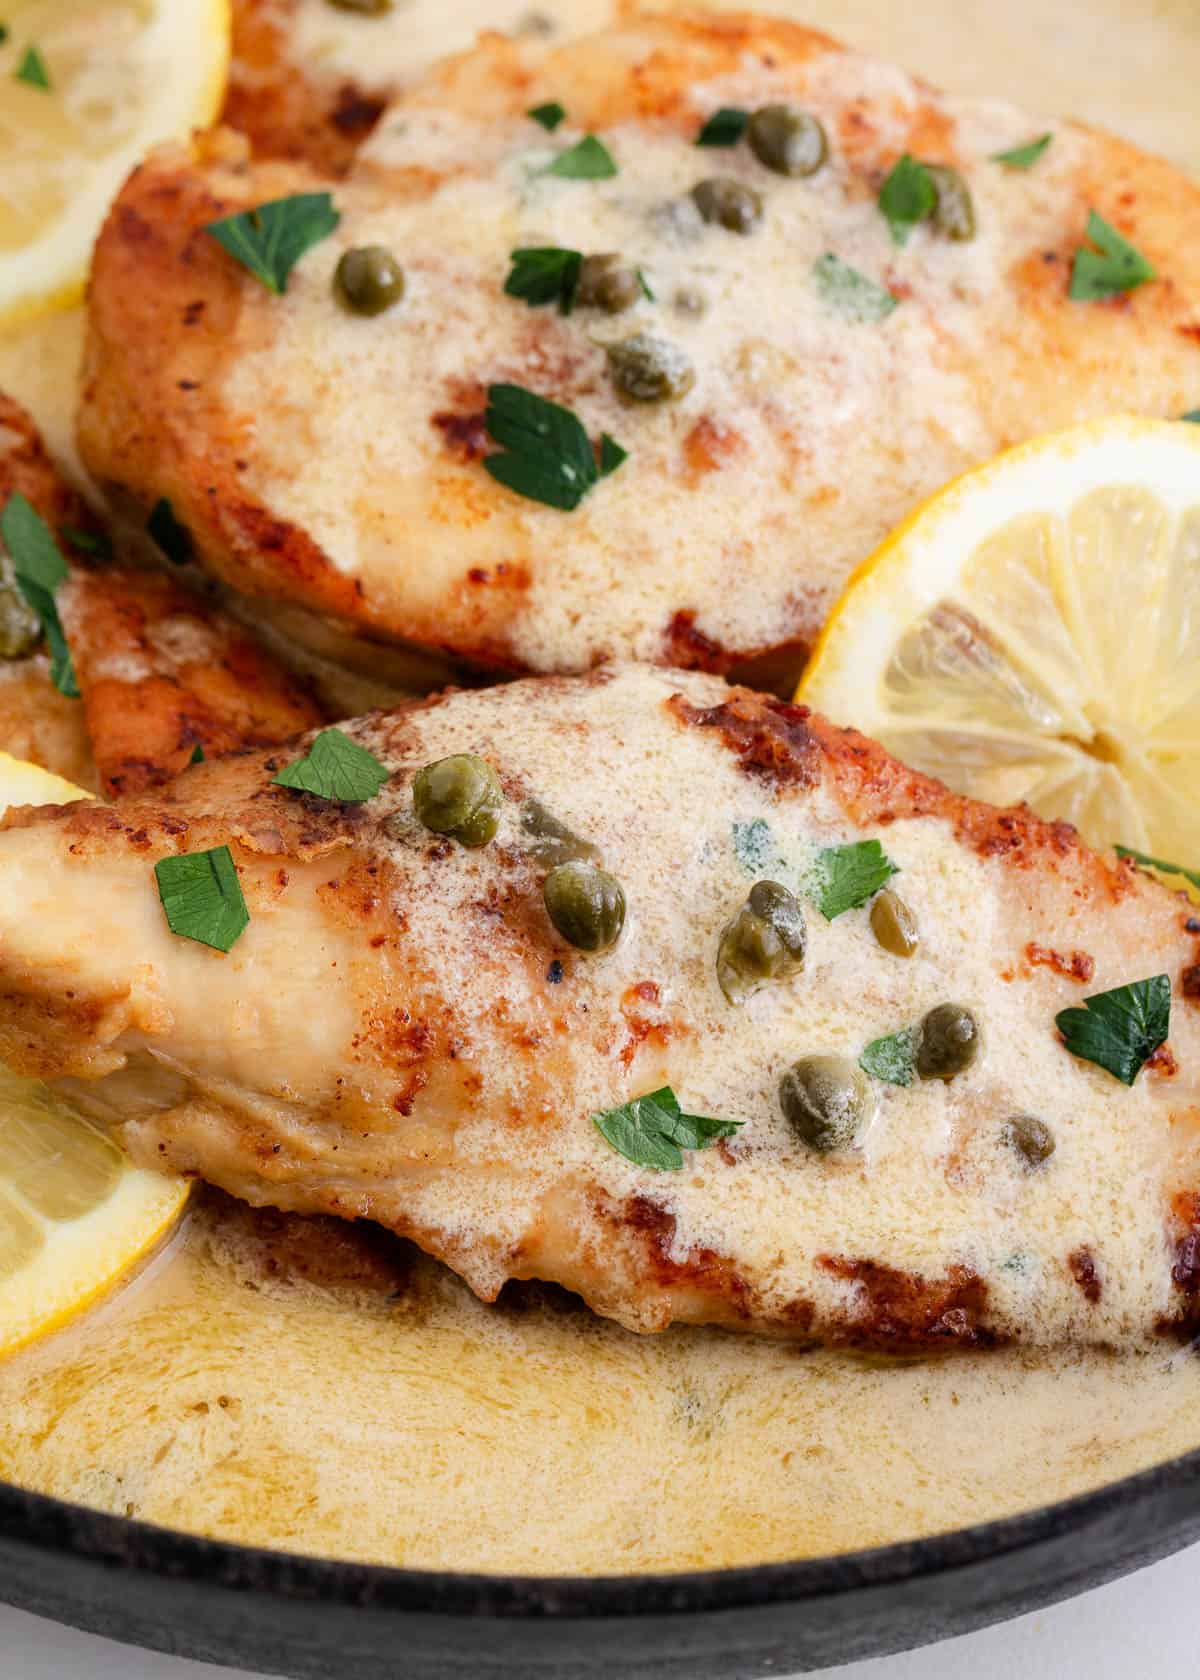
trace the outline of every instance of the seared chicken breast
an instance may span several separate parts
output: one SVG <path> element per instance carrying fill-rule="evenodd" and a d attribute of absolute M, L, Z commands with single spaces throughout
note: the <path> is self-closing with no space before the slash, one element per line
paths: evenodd
<path fill-rule="evenodd" d="M 71 651 L 79 698 L 55 689 L 35 618 L 18 591 L 0 540 L 0 747 L 17 757 L 29 759 L 90 788 L 98 783 L 108 794 L 133 791 L 167 780 L 186 765 L 198 748 L 211 757 L 235 747 L 280 742 L 321 721 L 321 711 L 302 685 L 244 629 L 198 591 L 146 567 L 108 564 L 111 543 L 91 508 L 60 474 L 27 411 L 0 392 L 0 511 L 15 493 L 25 497 L 44 521 L 72 569 L 56 600 Z"/>
<path fill-rule="evenodd" d="M 924 495 L 1006 443 L 1116 408 L 1169 417 L 1193 406 L 1200 386 L 1200 189 L 1178 171 L 1113 138 L 1061 123 L 1033 169 L 1006 169 L 993 155 L 1028 141 L 1046 124 L 1007 104 L 944 97 L 910 76 L 789 23 L 737 16 L 646 20 L 553 50 L 495 37 L 435 70 L 392 108 L 341 183 L 289 164 L 249 164 L 228 145 L 156 155 L 126 185 L 96 247 L 79 437 L 91 472 L 145 506 L 167 495 L 207 564 L 235 590 L 288 604 L 294 633 L 328 634 L 329 624 L 490 671 L 573 672 L 617 657 L 725 671 L 768 656 L 794 669 L 851 569 Z M 595 446 L 608 434 L 628 455 L 569 512 L 491 477 L 484 459 L 502 452 L 488 389 L 506 383 L 572 410 Z M 276 296 L 205 231 L 219 217 L 334 185 L 340 226 L 308 250 Z M 822 122 L 828 156 L 804 179 L 777 173 L 749 145 L 697 146 L 700 128 L 719 108 L 749 109 L 792 101 Z M 571 312 L 506 293 L 515 251 L 531 248 L 614 258 L 630 281 L 612 314 L 578 294 Z M 960 171 L 972 209 L 893 231 L 879 204 L 881 184 L 904 154 Z M 1104 302 L 1070 297 L 1071 274 L 1094 209 L 1151 265 L 1158 277 Z M 405 296 L 379 317 L 348 311 L 334 292 L 335 269 L 350 248 L 385 245 L 406 270 Z M 602 179 L 552 172 L 588 134 L 600 137 Z M 551 135 L 526 112 L 558 99 L 567 117 Z"/>
<path fill-rule="evenodd" d="M 1200 1289 L 1200 927 L 1187 902 L 1122 861 L 1089 853 L 1067 826 L 970 803 L 898 765 L 870 742 L 792 706 L 695 674 L 624 667 L 581 678 L 526 681 L 345 725 L 347 737 L 381 761 L 379 793 L 347 805 L 275 781 L 306 745 L 200 765 L 151 795 L 19 815 L 0 834 L 0 1057 L 19 1071 L 48 1078 L 115 1123 L 135 1160 L 202 1176 L 253 1204 L 378 1221 L 443 1259 L 489 1300 L 510 1277 L 553 1279 L 636 1331 L 686 1320 L 851 1345 L 921 1349 L 1002 1341 L 1123 1343 L 1196 1327 Z M 156 862 L 227 846 L 250 920 L 227 954 L 170 930 L 156 890 Z M 1126 1001 L 1155 990 L 1162 1019 L 1121 1080 L 1093 1058 L 1061 1013 L 1121 987 Z M 496 831 L 433 832 L 422 767 L 462 753 L 484 760 Z M 626 908 L 620 937 L 610 880 L 595 951 L 546 884 L 565 856 L 619 881 Z M 769 902 L 789 907 L 788 962 L 764 979 L 763 880 Z M 880 850 L 901 907 L 844 876 Z M 839 1110 L 801 1065 L 838 1057 L 832 1080 L 854 1100 Z M 679 1146 L 647 1152 L 648 1092 Z M 966 1018 L 974 1054 L 947 1047 L 946 1024 Z"/>

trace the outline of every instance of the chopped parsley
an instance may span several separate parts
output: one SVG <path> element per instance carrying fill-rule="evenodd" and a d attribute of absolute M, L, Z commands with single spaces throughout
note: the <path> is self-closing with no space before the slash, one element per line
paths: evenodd
<path fill-rule="evenodd" d="M 10 31 L 6 24 L 0 23 L 0 45 L 5 44 L 9 37 Z"/>
<path fill-rule="evenodd" d="M 569 179 L 602 179 L 614 177 L 618 172 L 617 165 L 606 147 L 596 136 L 589 134 L 572 147 L 560 153 L 543 173 Z"/>
<path fill-rule="evenodd" d="M 230 848 L 225 845 L 210 850 L 165 857 L 155 864 L 155 876 L 166 921 L 174 934 L 227 953 L 248 925 L 250 918 Z"/>
<path fill-rule="evenodd" d="M 1082 245 L 1075 253 L 1069 288 L 1069 298 L 1079 301 L 1102 300 L 1128 292 L 1157 277 L 1154 268 L 1124 237 L 1093 209 L 1088 216 L 1086 236 L 1097 249 Z"/>
<path fill-rule="evenodd" d="M 196 743 L 189 758 L 187 767 L 191 767 L 206 762 L 206 756 L 202 744 Z"/>
<path fill-rule="evenodd" d="M 57 589 L 69 576 L 69 568 L 56 543 L 51 529 L 22 494 L 15 492 L 9 498 L 0 516 L 0 536 L 12 561 L 15 579 L 21 595 L 40 621 L 50 654 L 52 681 L 61 694 L 69 698 L 79 698 L 80 693 L 69 648 L 62 625 L 56 601 Z"/>
<path fill-rule="evenodd" d="M 893 241 L 898 247 L 906 244 L 914 228 L 932 214 L 937 204 L 937 191 L 933 177 L 924 164 L 905 152 L 886 177 L 879 194 L 878 205 L 888 224 Z"/>
<path fill-rule="evenodd" d="M 175 565 L 184 565 L 191 561 L 194 552 L 190 532 L 176 517 L 170 501 L 164 497 L 158 500 L 151 511 L 146 524 L 147 533 L 166 557 Z"/>
<path fill-rule="evenodd" d="M 744 109 L 724 107 L 716 111 L 701 127 L 695 143 L 701 147 L 732 147 L 740 141 L 748 124 L 750 113 Z"/>
<path fill-rule="evenodd" d="M 565 118 L 566 114 L 565 108 L 558 101 L 551 101 L 531 108 L 526 112 L 527 116 L 539 124 L 549 132 L 553 132 Z"/>
<path fill-rule="evenodd" d="M 859 1059 L 859 1066 L 870 1075 L 886 1083 L 904 1087 L 911 1086 L 915 1080 L 915 1038 L 911 1029 L 904 1028 L 893 1034 L 874 1040 L 865 1047 Z"/>
<path fill-rule="evenodd" d="M 208 224 L 206 231 L 273 293 L 283 294 L 294 265 L 310 248 L 333 233 L 341 221 L 329 192 L 299 194 L 274 200 Z"/>
<path fill-rule="evenodd" d="M 740 865 L 747 874 L 761 878 L 768 868 L 782 861 L 777 855 L 770 826 L 766 819 L 759 817 L 747 822 L 734 821 L 732 825 L 732 837 L 734 850 Z"/>
<path fill-rule="evenodd" d="M 1186 412 L 1179 416 L 1179 419 L 1184 422 L 1195 423 L 1200 423 L 1200 409 L 1195 409 Z"/>
<path fill-rule="evenodd" d="M 102 560 L 110 560 L 114 554 L 111 540 L 107 534 L 94 532 L 71 526 L 61 526 L 58 534 L 73 548 L 79 552 L 90 555 Z"/>
<path fill-rule="evenodd" d="M 505 283 L 504 290 L 507 295 L 522 298 L 531 306 L 556 303 L 563 316 L 571 313 L 583 258 L 582 252 L 555 246 L 517 248 L 511 252 L 512 267 Z"/>
<path fill-rule="evenodd" d="M 374 755 L 336 728 L 327 728 L 317 735 L 304 755 L 278 772 L 273 778 L 273 784 L 311 794 L 323 799 L 347 803 L 362 803 L 375 797 L 388 779 L 389 771 Z"/>
<path fill-rule="evenodd" d="M 652 289 L 642 268 L 638 267 L 635 271 L 640 288 L 646 300 L 652 303 L 657 301 L 656 295 Z"/>
<path fill-rule="evenodd" d="M 873 839 L 820 850 L 816 859 L 816 902 L 822 914 L 829 922 L 846 911 L 866 903 L 898 870 L 885 853 L 879 840 Z"/>
<path fill-rule="evenodd" d="M 1184 878 L 1193 886 L 1200 890 L 1200 871 L 1181 866 L 1121 845 L 1116 845 L 1114 849 L 1119 856 L 1130 859 L 1145 868 L 1152 869 L 1165 874 L 1178 876 Z"/>
<path fill-rule="evenodd" d="M 883 320 L 895 310 L 899 301 L 896 296 L 844 262 L 832 252 L 827 252 L 813 265 L 812 276 L 815 287 L 825 303 L 842 317 L 855 322 L 871 322 Z"/>
<path fill-rule="evenodd" d="M 611 1146 L 634 1164 L 662 1171 L 680 1170 L 683 1166 L 683 1150 L 704 1150 L 718 1139 L 735 1135 L 744 1122 L 717 1119 L 684 1113 L 673 1090 L 667 1086 L 614 1108 L 591 1115 L 594 1125 Z"/>
<path fill-rule="evenodd" d="M 1026 143 L 1007 150 L 992 154 L 992 160 L 1012 170 L 1027 171 L 1037 163 L 1052 142 L 1053 136 L 1052 132 L 1047 132 Z"/>
<path fill-rule="evenodd" d="M 15 79 L 32 87 L 45 91 L 50 91 L 52 84 L 46 63 L 38 48 L 31 44 L 25 50 L 14 72 Z"/>
<path fill-rule="evenodd" d="M 1067 1008 L 1054 1018 L 1068 1051 L 1077 1057 L 1100 1066 L 1126 1085 L 1131 1087 L 1142 1066 L 1166 1040 L 1169 1032 L 1171 983 L 1164 973 L 1086 998 L 1083 1007 Z"/>
<path fill-rule="evenodd" d="M 522 387 L 508 383 L 490 385 L 485 419 L 488 433 L 502 451 L 484 458 L 483 467 L 497 482 L 527 498 L 564 511 L 572 511 L 599 480 L 617 469 L 627 457 L 627 452 L 605 432 L 601 439 L 599 461 L 582 423 L 572 411 Z"/>

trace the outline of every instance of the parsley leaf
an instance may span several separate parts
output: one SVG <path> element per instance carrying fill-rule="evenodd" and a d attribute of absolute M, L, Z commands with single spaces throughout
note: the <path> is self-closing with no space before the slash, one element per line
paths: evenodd
<path fill-rule="evenodd" d="M 562 247 L 545 246 L 518 248 L 511 252 L 512 268 L 505 282 L 504 290 L 507 295 L 523 298 L 531 307 L 556 302 L 563 316 L 571 313 L 583 258 L 581 252 Z"/>
<path fill-rule="evenodd" d="M 900 301 L 897 297 L 844 262 L 832 252 L 826 252 L 814 265 L 812 272 L 813 282 L 822 298 L 837 313 L 854 322 L 872 322 L 884 319 L 894 311 Z"/>
<path fill-rule="evenodd" d="M 275 200 L 208 224 L 206 231 L 270 290 L 281 295 L 286 289 L 290 273 L 302 255 L 337 229 L 341 219 L 329 192 L 299 194 Z"/>
<path fill-rule="evenodd" d="M 1067 1008 L 1054 1018 L 1069 1053 L 1102 1067 L 1127 1086 L 1132 1086 L 1141 1067 L 1166 1039 L 1169 1031 L 1171 984 L 1167 974 L 1159 974 L 1085 999 L 1083 1008 Z"/>
<path fill-rule="evenodd" d="M 720 1138 L 735 1135 L 743 1123 L 683 1113 L 673 1090 L 668 1086 L 609 1110 L 593 1114 L 593 1123 L 610 1145 L 635 1164 L 662 1171 L 680 1170 L 684 1164 L 682 1151 L 704 1149 Z"/>
<path fill-rule="evenodd" d="M 1086 236 L 1099 250 L 1081 246 L 1076 250 L 1070 281 L 1069 296 L 1072 300 L 1087 301 L 1106 299 L 1132 290 L 1157 277 L 1154 268 L 1124 237 L 1093 209 L 1088 216 Z"/>
<path fill-rule="evenodd" d="M 906 1028 L 893 1034 L 874 1040 L 865 1047 L 859 1059 L 859 1066 L 870 1075 L 886 1083 L 904 1087 L 912 1086 L 915 1079 L 915 1041 L 913 1032 Z"/>
<path fill-rule="evenodd" d="M 187 564 L 193 558 L 193 547 L 190 531 L 175 517 L 171 502 L 165 496 L 156 502 L 147 520 L 146 529 L 148 534 L 167 558 L 175 565 Z"/>
<path fill-rule="evenodd" d="M 69 569 L 56 543 L 50 528 L 22 494 L 15 492 L 9 498 L 0 516 L 0 534 L 13 564 L 15 580 L 22 596 L 40 621 L 51 657 L 51 678 L 56 688 L 67 698 L 79 698 L 80 694 L 70 652 L 56 604 L 56 591 L 69 575 Z"/>
<path fill-rule="evenodd" d="M 848 910 L 866 903 L 898 870 L 885 853 L 879 840 L 874 839 L 820 850 L 816 859 L 818 875 L 817 902 L 822 914 L 829 922 Z"/>
<path fill-rule="evenodd" d="M 899 246 L 905 245 L 915 227 L 931 215 L 937 205 L 937 190 L 932 176 L 924 164 L 905 153 L 895 165 L 883 183 L 878 200 L 879 208 L 887 221 L 894 243 Z"/>
<path fill-rule="evenodd" d="M 389 777 L 389 771 L 374 755 L 336 728 L 327 728 L 315 737 L 306 754 L 277 773 L 272 779 L 275 785 L 312 794 L 323 799 L 349 803 L 362 803 L 376 796 Z"/>
<path fill-rule="evenodd" d="M 111 540 L 107 534 L 102 532 L 93 532 L 70 526 L 61 526 L 58 534 L 76 550 L 103 560 L 111 560 L 113 556 L 113 549 Z"/>
<path fill-rule="evenodd" d="M 516 493 L 564 511 L 573 510 L 596 482 L 618 468 L 628 453 L 606 433 L 601 438 L 599 466 L 584 427 L 573 412 L 519 386 L 507 383 L 490 385 L 485 419 L 488 432 L 503 452 L 486 457 L 482 465 L 494 479 Z"/>
<path fill-rule="evenodd" d="M 1200 409 L 1195 409 L 1178 416 L 1181 421 L 1193 423 L 1200 423 Z"/>
<path fill-rule="evenodd" d="M 732 147 L 740 141 L 748 124 L 750 113 L 744 109 L 724 107 L 718 110 L 705 122 L 700 130 L 695 143 L 701 147 Z"/>
<path fill-rule="evenodd" d="M 1193 886 L 1200 890 L 1200 870 L 1195 870 L 1169 862 L 1121 845 L 1116 845 L 1114 849 L 1118 856 L 1130 859 L 1141 866 L 1167 874 L 1184 878 Z"/>
<path fill-rule="evenodd" d="M 1012 170 L 1026 171 L 1033 167 L 1038 161 L 1052 142 L 1053 136 L 1052 132 L 1047 132 L 1032 141 L 992 155 L 991 160 L 999 163 Z"/>
<path fill-rule="evenodd" d="M 196 743 L 190 756 L 186 767 L 190 767 L 207 762 L 202 744 Z"/>
<path fill-rule="evenodd" d="M 538 123 L 549 132 L 553 132 L 565 118 L 566 114 L 565 108 L 555 100 L 530 108 L 526 113 L 531 119 Z"/>
<path fill-rule="evenodd" d="M 615 176 L 618 172 L 617 166 L 605 145 L 596 136 L 588 134 L 572 147 L 560 153 L 543 173 L 570 179 L 603 179 Z"/>
<path fill-rule="evenodd" d="M 173 933 L 227 953 L 248 925 L 250 917 L 229 847 L 224 845 L 207 851 L 168 856 L 154 865 L 159 894 L 168 925 Z"/>
<path fill-rule="evenodd" d="M 44 58 L 36 45 L 28 45 L 14 73 L 15 79 L 32 87 L 45 91 L 50 91 L 52 84 Z"/>

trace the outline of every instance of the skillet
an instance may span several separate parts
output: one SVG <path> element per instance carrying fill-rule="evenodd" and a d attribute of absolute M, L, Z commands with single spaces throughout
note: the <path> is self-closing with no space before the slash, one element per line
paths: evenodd
<path fill-rule="evenodd" d="M 73 1505 L 0 1483 L 0 1598 L 20 1608 L 114 1639 L 181 1656 L 304 1680 L 473 1680 L 543 1676 L 558 1680 L 739 1680 L 801 1672 L 913 1648 L 1040 1608 L 1156 1561 L 1200 1538 L 1200 1450 L 1087 1494 L 1006 1519 L 911 1542 L 824 1558 L 708 1572 L 600 1577 L 541 1577 L 406 1570 L 337 1562 L 216 1542 Z"/>

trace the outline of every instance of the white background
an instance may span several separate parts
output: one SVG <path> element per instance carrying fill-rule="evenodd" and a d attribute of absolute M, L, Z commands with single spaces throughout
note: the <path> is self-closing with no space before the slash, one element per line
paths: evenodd
<path fill-rule="evenodd" d="M 920 1652 L 823 1671 L 842 1680 L 1169 1680 L 1193 1680 L 1200 1666 L 1200 1546 L 1162 1564 L 1046 1612 Z M 0 1607 L 0 1675 L 5 1680 L 245 1680 L 231 1671 L 137 1652 Z"/>

